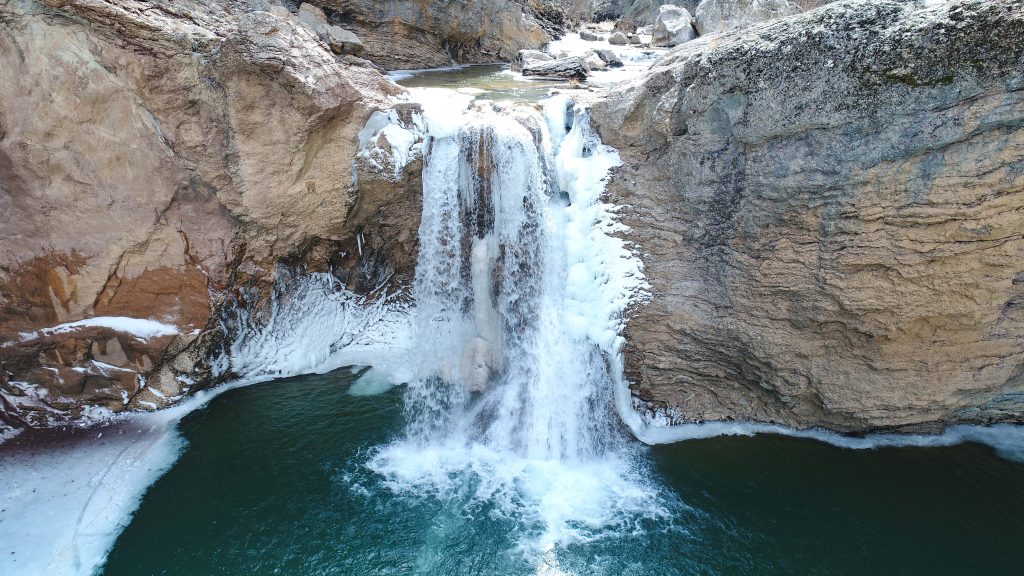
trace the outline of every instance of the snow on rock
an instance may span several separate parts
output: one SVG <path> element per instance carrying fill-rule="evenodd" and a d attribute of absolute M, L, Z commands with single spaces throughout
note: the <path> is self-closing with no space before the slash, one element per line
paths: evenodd
<path fill-rule="evenodd" d="M 156 337 L 176 335 L 180 332 L 176 326 L 159 322 L 155 320 L 126 317 L 95 317 L 19 334 L 22 341 L 56 334 L 73 332 L 80 329 L 94 327 L 106 328 L 131 335 L 142 340 L 148 340 Z"/>
<path fill-rule="evenodd" d="M 228 371 L 248 381 L 263 381 L 302 374 L 323 373 L 348 365 L 371 365 L 392 376 L 393 383 L 403 382 L 407 375 L 403 355 L 411 344 L 408 340 L 408 312 L 406 304 L 387 298 L 371 300 L 335 286 L 333 277 L 326 272 L 304 276 L 296 288 L 277 297 L 266 321 L 254 321 L 242 310 L 239 317 L 239 335 L 220 364 L 224 372 Z"/>
<path fill-rule="evenodd" d="M 415 124 L 415 118 L 411 126 L 400 118 L 399 113 L 395 110 L 373 112 L 365 125 L 358 134 L 359 146 L 358 156 L 364 159 L 378 171 L 384 172 L 390 167 L 393 171 L 394 180 L 399 180 L 405 167 L 420 152 L 421 130 Z"/>

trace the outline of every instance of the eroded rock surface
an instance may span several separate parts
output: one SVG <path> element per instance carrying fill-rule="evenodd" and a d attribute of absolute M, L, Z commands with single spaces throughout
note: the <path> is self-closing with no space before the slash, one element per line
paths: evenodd
<path fill-rule="evenodd" d="M 328 44 L 280 5 L 258 1 L 15 0 L 0 3 L 0 393 L 0 420 L 36 424 L 78 417 L 86 404 L 113 409 L 160 407 L 213 380 L 208 358 L 224 338 L 218 319 L 227 305 L 257 306 L 265 298 L 280 269 L 333 271 L 357 292 L 388 278 L 399 285 L 411 278 L 419 213 L 417 163 L 398 174 L 362 166 L 355 185 L 357 134 L 373 111 L 391 107 L 388 97 L 402 90 L 359 60 L 333 53 Z M 91 317 L 152 319 L 175 328 L 175 335 L 145 338 L 107 326 L 42 333 L 37 330 Z"/>
<path fill-rule="evenodd" d="M 596 20 L 616 20 L 622 18 L 632 21 L 639 26 L 652 25 L 657 17 L 661 5 L 673 5 L 681 7 L 692 13 L 700 2 L 700 0 L 595 0 L 593 4 L 593 15 Z"/>
<path fill-rule="evenodd" d="M 654 298 L 634 312 L 627 333 L 627 372 L 637 396 L 678 421 L 744 419 L 857 431 L 893 428 L 927 430 L 948 422 L 1024 421 L 1024 4 L 1019 0 L 964 0 L 926 8 L 890 0 L 840 2 L 774 23 L 688 42 L 662 58 L 644 79 L 610 94 L 593 112 L 604 141 L 620 149 L 624 162 L 609 188 L 644 259 Z"/>
<path fill-rule="evenodd" d="M 689 41 L 695 38 L 697 34 L 692 25 L 692 16 L 686 9 L 670 5 L 663 5 L 660 10 L 652 29 L 652 45 L 662 47 L 673 47 Z"/>
<path fill-rule="evenodd" d="M 564 0 L 455 0 L 446 2 L 410 0 L 382 2 L 375 0 L 321 0 L 316 2 L 333 18 L 351 28 L 362 40 L 366 47 L 364 56 L 387 69 L 408 69 L 447 66 L 453 63 L 511 62 L 520 50 L 541 48 L 579 17 L 575 2 Z"/>
<path fill-rule="evenodd" d="M 742 27 L 800 13 L 800 6 L 788 0 L 702 0 L 695 13 L 698 31 L 703 35 Z"/>
<path fill-rule="evenodd" d="M 588 69 L 584 59 L 578 56 L 574 56 L 547 61 L 537 60 L 526 61 L 522 68 L 522 74 L 526 76 L 533 76 L 557 78 L 581 80 L 585 80 L 588 75 Z"/>

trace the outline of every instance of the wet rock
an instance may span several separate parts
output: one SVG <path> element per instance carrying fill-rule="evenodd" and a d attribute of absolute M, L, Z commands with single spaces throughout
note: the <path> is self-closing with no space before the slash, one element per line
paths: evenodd
<path fill-rule="evenodd" d="M 612 45 L 625 45 L 629 44 L 629 40 L 626 34 L 619 32 L 615 32 L 609 37 L 608 42 Z"/>
<path fill-rule="evenodd" d="M 581 39 L 587 41 L 600 41 L 604 39 L 600 36 L 587 30 L 581 30 L 579 34 Z"/>
<path fill-rule="evenodd" d="M 704 0 L 697 6 L 695 17 L 697 30 L 701 35 L 730 30 L 743 27 L 781 17 L 792 15 L 801 12 L 801 8 L 795 3 L 787 0 Z"/>
<path fill-rule="evenodd" d="M 607 49 L 600 49 L 592 51 L 596 54 L 610 67 L 619 67 L 623 66 L 623 62 L 614 51 Z"/>
<path fill-rule="evenodd" d="M 554 59 L 554 57 L 545 52 L 537 50 L 521 50 L 517 55 L 516 59 L 511 63 L 511 71 L 521 72 L 524 66 L 527 62 L 540 61 L 550 61 Z"/>
<path fill-rule="evenodd" d="M 589 52 L 584 57 L 584 63 L 588 71 L 601 70 L 607 68 L 608 64 L 597 54 L 593 52 Z"/>
<path fill-rule="evenodd" d="M 662 47 L 673 47 L 694 39 L 697 35 L 692 25 L 693 18 L 687 10 L 676 6 L 664 5 L 660 7 L 658 16 L 653 26 L 652 39 L 652 45 Z"/>
<path fill-rule="evenodd" d="M 583 58 L 576 56 L 546 61 L 532 61 L 525 64 L 521 73 L 526 76 L 532 76 L 558 78 L 580 80 L 584 80 L 588 77 L 588 72 L 585 64 Z"/>
<path fill-rule="evenodd" d="M 862 432 L 881 429 L 926 430 L 957 422 L 1024 421 L 1024 211 L 1024 90 L 1024 13 L 1019 0 L 963 1 L 925 8 L 894 0 L 846 1 L 704 42 L 685 43 L 661 59 L 642 80 L 612 92 L 591 112 L 603 140 L 619 150 L 624 163 L 608 186 L 611 199 L 626 208 L 620 213 L 642 255 L 654 298 L 634 311 L 626 332 L 627 374 L 637 396 L 677 421 L 752 420 Z"/>

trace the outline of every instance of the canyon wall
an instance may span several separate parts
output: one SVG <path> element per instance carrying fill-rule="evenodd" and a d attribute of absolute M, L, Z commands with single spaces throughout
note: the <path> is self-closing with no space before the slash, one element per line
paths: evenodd
<path fill-rule="evenodd" d="M 411 279 L 419 217 L 419 163 L 413 162 L 403 171 L 358 160 L 359 132 L 373 111 L 393 107 L 390 97 L 403 91 L 363 60 L 335 54 L 282 6 L 260 1 L 0 0 L 0 419 L 11 425 L 55 423 L 79 417 L 88 405 L 115 411 L 159 408 L 215 380 L 208 362 L 226 337 L 220 319 L 235 306 L 259 308 L 284 271 L 331 271 L 352 290 L 364 293 L 387 282 L 404 287 Z M 95 317 L 131 317 L 163 323 L 135 326 L 110 321 L 69 323 Z"/>
<path fill-rule="evenodd" d="M 634 311 L 626 337 L 627 374 L 635 395 L 650 409 L 676 422 L 741 419 L 859 431 L 882 429 L 929 430 L 950 422 L 983 423 L 1024 419 L 1024 3 L 1020 0 L 967 0 L 936 4 L 865 0 L 841 2 L 783 20 L 691 41 L 661 58 L 643 78 L 613 92 L 595 107 L 593 118 L 605 142 L 620 149 L 624 163 L 608 190 L 642 255 L 653 293 L 650 302 Z"/>
<path fill-rule="evenodd" d="M 400 0 L 385 2 L 373 0 L 316 0 L 315 4 L 321 5 L 334 21 L 356 32 L 366 45 L 366 56 L 387 69 L 407 69 L 450 66 L 455 62 L 464 63 L 505 62 L 513 60 L 520 49 L 538 49 L 548 42 L 558 37 L 565 26 L 578 22 L 585 11 L 581 0 L 447 0 L 436 1 Z"/>

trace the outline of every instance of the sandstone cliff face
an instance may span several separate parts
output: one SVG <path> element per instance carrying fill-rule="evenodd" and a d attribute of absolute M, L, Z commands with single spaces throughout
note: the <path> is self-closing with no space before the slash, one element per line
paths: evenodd
<path fill-rule="evenodd" d="M 609 95 L 593 112 L 604 141 L 620 149 L 625 164 L 609 186 L 646 264 L 654 298 L 634 313 L 627 336 L 627 374 L 639 399 L 679 421 L 743 419 L 856 431 L 892 428 L 927 430 L 940 423 L 1024 420 L 1024 4 L 1019 0 L 963 0 L 927 8 L 897 1 L 839 2 L 792 18 L 687 43 L 661 59 L 644 78 Z"/>
<path fill-rule="evenodd" d="M 577 2 L 570 0 L 449 0 L 435 1 L 403 0 L 384 2 L 372 0 L 319 0 L 319 4 L 338 22 L 354 30 L 366 45 L 366 57 L 387 69 L 409 69 L 448 66 L 455 63 L 507 62 L 513 60 L 520 49 L 538 49 L 558 35 L 562 28 L 578 18 Z"/>
<path fill-rule="evenodd" d="M 360 60 L 337 55 L 283 9 L 260 1 L 12 0 L 0 3 L 0 418 L 13 422 L 42 423 L 76 417 L 87 404 L 116 410 L 158 408 L 211 380 L 206 360 L 223 337 L 218 319 L 226 304 L 255 305 L 252 294 L 265 296 L 281 265 L 298 270 L 347 270 L 376 258 L 380 274 L 404 283 L 412 273 L 419 213 L 415 164 L 402 175 L 363 169 L 353 184 L 358 132 L 374 110 L 391 107 L 387 97 L 402 90 Z M 144 337 L 101 326 L 76 327 L 54 332 L 31 331 L 94 316 L 148 318 L 173 326 L 178 333 Z M 356 233 L 363 233 L 364 257 L 356 256 Z M 361 281 L 352 275 L 351 288 L 381 280 Z"/>

